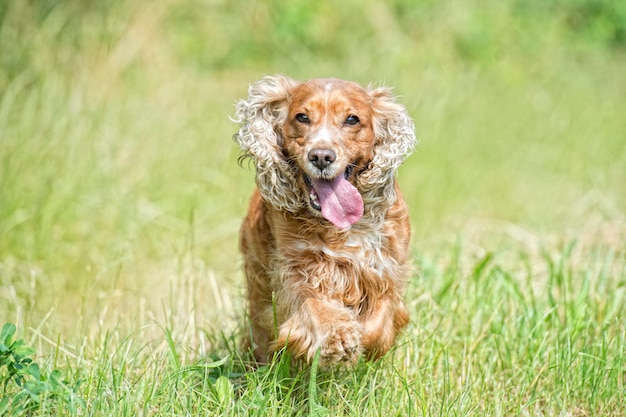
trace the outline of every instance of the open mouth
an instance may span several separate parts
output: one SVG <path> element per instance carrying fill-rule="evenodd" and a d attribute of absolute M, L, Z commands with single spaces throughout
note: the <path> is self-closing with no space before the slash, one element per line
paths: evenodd
<path fill-rule="evenodd" d="M 314 186 L 311 178 L 307 174 L 303 173 L 304 180 L 310 190 L 310 195 L 309 193 L 311 207 L 321 212 L 322 208 L 319 199 L 318 194 Z M 349 164 L 344 172 L 343 177 L 346 181 L 350 177 L 354 168 L 354 164 Z M 318 181 L 325 181 L 332 182 L 332 180 L 319 179 Z"/>
<path fill-rule="evenodd" d="M 321 207 L 317 193 L 317 192 L 314 187 L 311 179 L 308 175 L 303 173 L 304 180 L 306 184 L 309 188 L 309 195 L 310 201 L 309 199 L 310 206 L 316 210 L 321 211 Z"/>
<path fill-rule="evenodd" d="M 304 174 L 305 183 L 310 187 L 309 198 L 310 206 L 314 209 L 320 211 L 323 218 L 327 219 L 336 226 L 340 228 L 345 228 L 355 223 L 362 217 L 363 211 L 363 203 L 361 195 L 356 188 L 347 180 L 352 173 L 354 165 L 350 164 L 343 174 L 332 179 L 314 178 Z"/>
<path fill-rule="evenodd" d="M 321 211 L 321 207 L 317 193 L 310 181 L 309 177 L 305 177 L 305 179 L 310 188 L 310 201 L 309 201 L 312 208 L 316 210 Z"/>

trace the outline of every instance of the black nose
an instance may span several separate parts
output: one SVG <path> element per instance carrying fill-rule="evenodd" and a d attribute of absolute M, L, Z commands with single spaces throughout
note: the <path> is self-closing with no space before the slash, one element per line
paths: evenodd
<path fill-rule="evenodd" d="M 317 168 L 322 169 L 326 168 L 336 160 L 336 155 L 334 151 L 330 149 L 313 149 L 308 153 L 308 157 L 309 161 L 313 163 Z"/>

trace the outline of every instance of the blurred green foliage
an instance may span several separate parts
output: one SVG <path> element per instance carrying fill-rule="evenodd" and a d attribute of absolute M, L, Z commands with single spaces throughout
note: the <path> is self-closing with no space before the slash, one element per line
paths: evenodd
<path fill-rule="evenodd" d="M 53 281 L 60 295 L 67 291 L 87 294 L 123 282 L 130 288 L 141 287 L 148 277 L 167 286 L 165 277 L 181 272 L 182 259 L 192 253 L 200 270 L 216 270 L 221 280 L 241 283 L 236 258 L 237 230 L 254 182 L 252 172 L 236 166 L 238 151 L 230 138 L 237 128 L 229 120 L 235 100 L 245 96 L 248 84 L 266 74 L 283 73 L 299 79 L 331 76 L 392 86 L 415 120 L 421 146 L 400 170 L 400 181 L 411 208 L 416 245 L 459 231 L 466 224 L 486 217 L 533 230 L 589 232 L 589 223 L 622 220 L 626 201 L 626 117 L 625 2 L 616 0 L 358 1 L 302 1 L 185 0 L 149 1 L 19 0 L 0 3 L 0 281 L 26 301 L 40 282 Z"/>
<path fill-rule="evenodd" d="M 40 0 L 41 1 L 1 2 L 0 13 L 3 47 L 0 57 L 3 84 L 36 63 L 37 46 L 55 53 L 55 63 L 71 65 L 76 54 L 95 49 L 103 54 L 113 48 L 128 25 L 139 14 L 158 14 L 158 41 L 165 42 L 180 64 L 192 66 L 202 71 L 215 71 L 271 64 L 289 66 L 300 64 L 316 65 L 319 61 L 335 65 L 359 59 L 369 65 L 390 50 L 402 55 L 411 55 L 430 36 L 452 36 L 451 51 L 462 59 L 484 59 L 513 48 L 523 49 L 541 43 L 550 27 L 557 26 L 560 40 L 565 45 L 575 42 L 587 43 L 593 47 L 623 52 L 626 47 L 626 5 L 620 0 L 523 0 L 474 2 L 397 0 L 386 2 L 348 0 L 340 2 L 295 0 L 290 2 L 229 0 L 169 1 L 157 5 L 141 0 L 129 2 L 118 1 Z"/>

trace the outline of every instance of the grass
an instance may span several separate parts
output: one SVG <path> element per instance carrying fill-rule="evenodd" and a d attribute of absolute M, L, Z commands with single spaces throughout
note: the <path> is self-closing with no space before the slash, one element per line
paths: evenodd
<path fill-rule="evenodd" d="M 456 244 L 445 261 L 421 257 L 417 260 L 422 272 L 417 283 L 411 286 L 408 298 L 414 321 L 395 350 L 378 363 L 360 363 L 355 369 L 315 374 L 315 369 L 292 369 L 285 359 L 251 373 L 237 352 L 237 323 L 221 324 L 226 330 L 191 327 L 191 323 L 208 321 L 194 308 L 202 303 L 202 293 L 195 292 L 188 307 L 166 307 L 163 319 L 155 319 L 131 332 L 122 330 L 133 326 L 123 322 L 94 334 L 72 335 L 81 345 L 55 340 L 38 349 L 57 351 L 46 361 L 62 365 L 69 380 L 76 382 L 90 415 L 306 415 L 312 408 L 325 415 L 620 415 L 624 407 L 625 331 L 623 324 L 625 294 L 623 261 L 606 248 L 585 248 L 573 243 L 554 256 L 517 247 L 509 252 L 520 259 L 506 259 L 505 254 L 468 255 L 468 249 Z M 36 340 L 43 338 L 34 330 Z M 190 284 L 182 280 L 180 287 Z M 52 412 L 59 412 L 55 403 Z"/>
<path fill-rule="evenodd" d="M 16 346 L 0 353 L 21 352 L 17 360 L 0 362 L 1 398 L 17 399 L 5 415 L 321 415 L 566 416 L 625 415 L 626 194 L 625 101 L 624 9 L 620 2 L 565 1 L 409 2 L 311 3 L 170 1 L 155 3 L 137 2 L 7 2 L 0 4 L 0 320 L 17 324 Z M 325 372 L 312 368 L 292 368 L 285 358 L 252 372 L 237 346 L 244 326 L 244 290 L 236 236 L 254 180 L 252 171 L 237 167 L 238 150 L 230 139 L 236 128 L 228 119 L 249 82 L 278 71 L 299 78 L 331 76 L 392 85 L 415 120 L 421 145 L 401 169 L 399 179 L 411 208 L 415 270 L 406 295 L 412 321 L 395 350 L 377 363 L 360 363 L 355 369 Z M 10 363 L 25 363 L 23 382 L 11 377 Z"/>

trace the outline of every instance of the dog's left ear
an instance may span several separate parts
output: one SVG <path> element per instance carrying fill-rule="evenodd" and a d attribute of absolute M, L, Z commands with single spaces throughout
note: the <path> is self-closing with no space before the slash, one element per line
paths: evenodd
<path fill-rule="evenodd" d="M 412 153 L 417 142 L 413 122 L 404 106 L 397 102 L 389 88 L 382 87 L 370 90 L 371 104 L 373 115 L 373 127 L 376 140 L 375 145 L 375 153 L 373 164 L 384 172 L 391 170 L 395 171 L 401 164 L 406 157 Z"/>
<path fill-rule="evenodd" d="M 368 167 L 359 177 L 359 184 L 364 200 L 370 208 L 373 215 L 383 217 L 388 207 L 396 201 L 396 197 L 394 183 L 395 179 L 394 175 L 397 169 L 408 155 L 413 151 L 417 141 L 415 136 L 414 125 L 405 108 L 397 102 L 388 88 L 377 88 L 369 91 L 371 102 L 373 128 L 375 137 L 374 156 Z"/>

